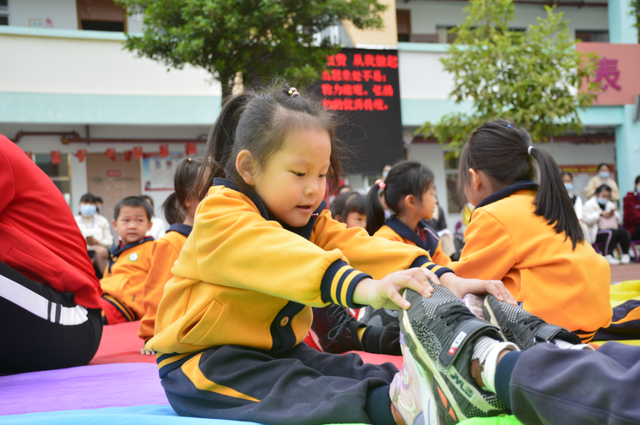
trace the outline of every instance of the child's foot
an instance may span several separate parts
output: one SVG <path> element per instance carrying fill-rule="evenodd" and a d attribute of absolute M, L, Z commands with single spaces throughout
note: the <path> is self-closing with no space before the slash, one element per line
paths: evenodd
<path fill-rule="evenodd" d="M 404 297 L 412 304 L 408 310 L 400 310 L 400 324 L 404 340 L 411 353 L 412 357 L 425 370 L 433 373 L 437 395 L 436 404 L 445 417 L 445 421 L 454 423 L 470 417 L 480 417 L 493 416 L 503 413 L 506 409 L 495 395 L 479 388 L 471 374 L 471 365 L 475 343 L 483 336 L 488 336 L 496 340 L 502 340 L 499 329 L 489 323 L 474 316 L 460 299 L 448 289 L 442 286 L 434 285 L 434 292 L 430 298 L 424 298 L 412 290 L 405 290 Z"/>
<path fill-rule="evenodd" d="M 439 417 L 433 392 L 433 377 L 429 372 L 424 370 L 414 359 L 404 342 L 401 342 L 401 347 L 404 358 L 404 364 L 402 368 L 395 376 L 390 386 L 390 397 L 393 405 L 406 424 L 411 425 L 418 425 L 439 424 L 438 416 Z"/>
<path fill-rule="evenodd" d="M 313 312 L 314 316 L 311 328 L 311 332 L 315 334 L 314 340 L 319 344 L 324 352 L 333 353 L 343 353 L 349 351 L 362 351 L 363 348 L 358 336 L 358 328 L 365 326 L 350 315 L 346 308 L 336 304 L 332 304 L 323 308 L 313 308 Z"/>
<path fill-rule="evenodd" d="M 531 314 L 520 307 L 499 301 L 490 294 L 485 299 L 483 308 L 484 310 L 485 319 L 489 321 L 500 328 L 505 338 L 514 343 L 523 351 L 540 342 L 550 342 L 555 343 L 562 348 L 567 348 L 565 343 L 580 345 L 582 341 L 578 336 L 563 328 L 547 323 L 538 317 Z M 564 341 L 565 346 L 561 346 Z"/>

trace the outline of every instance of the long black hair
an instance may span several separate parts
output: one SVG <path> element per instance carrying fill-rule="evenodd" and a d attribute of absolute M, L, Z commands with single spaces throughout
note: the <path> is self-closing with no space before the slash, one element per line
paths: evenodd
<path fill-rule="evenodd" d="M 384 225 L 385 217 L 384 210 L 379 198 L 380 196 L 384 196 L 385 204 L 396 214 L 401 211 L 402 202 L 406 196 L 411 195 L 415 196 L 420 203 L 423 194 L 433 186 L 434 182 L 434 174 L 429 168 L 416 161 L 402 161 L 393 166 L 389 172 L 384 182 L 374 184 L 369 191 L 367 196 L 366 209 L 367 223 L 366 230 L 371 236 Z"/>
<path fill-rule="evenodd" d="M 321 102 L 312 98 L 301 95 L 294 89 L 277 81 L 272 88 L 262 92 L 255 92 L 247 89 L 241 94 L 229 97 L 226 101 L 218 118 L 210 131 L 205 151 L 210 165 L 201 168 L 198 179 L 205 184 L 200 184 L 200 199 L 204 198 L 212 184 L 210 177 L 218 166 L 223 169 L 227 177 L 243 188 L 249 189 L 236 168 L 236 158 L 239 152 L 246 149 L 250 151 L 258 167 L 262 166 L 266 160 L 280 148 L 287 135 L 293 131 L 312 128 L 323 129 L 328 133 L 331 141 L 331 150 L 330 165 L 327 175 L 327 182 L 337 188 L 342 170 L 340 159 L 343 149 L 336 136 L 336 121 L 333 113 L 323 108 Z"/>
<path fill-rule="evenodd" d="M 469 169 L 479 170 L 484 172 L 490 180 L 495 191 L 520 181 L 536 179 L 536 171 L 532 160 L 537 162 L 540 172 L 539 186 L 534 201 L 536 207 L 535 214 L 544 217 L 548 224 L 552 226 L 557 233 L 565 232 L 566 237 L 570 238 L 574 249 L 577 243 L 584 241 L 583 233 L 571 201 L 558 171 L 559 167 L 551 155 L 546 150 L 538 148 L 529 149 L 532 145 L 528 132 L 505 120 L 497 120 L 484 124 L 474 131 L 461 153 L 459 165 L 459 174 L 458 187 L 461 198 L 466 199 L 465 193 L 470 177 Z"/>

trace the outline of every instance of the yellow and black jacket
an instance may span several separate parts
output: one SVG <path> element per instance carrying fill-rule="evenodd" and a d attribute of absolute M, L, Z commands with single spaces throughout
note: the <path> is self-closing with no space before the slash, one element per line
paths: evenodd
<path fill-rule="evenodd" d="M 153 336 L 154 332 L 155 320 L 157 308 L 164 291 L 164 286 L 173 276 L 171 272 L 174 263 L 178 258 L 179 254 L 193 227 L 180 223 L 174 223 L 170 227 L 165 235 L 153 243 L 151 254 L 152 260 L 149 272 L 144 282 L 143 299 L 143 303 L 144 315 L 140 322 L 138 336 L 146 341 Z"/>
<path fill-rule="evenodd" d="M 361 307 L 352 301 L 354 289 L 360 280 L 367 277 L 379 279 L 392 272 L 413 267 L 435 268 L 423 250 L 380 238 L 372 238 L 361 228 L 346 229 L 345 225 L 332 219 L 322 203 L 305 227 L 291 228 L 271 219 L 262 201 L 252 192 L 241 193 L 237 184 L 225 179 L 215 179 L 207 197 L 201 202 L 196 213 L 194 227 L 172 270 L 174 277 L 166 284 L 156 317 L 155 336 L 147 342 L 146 349 L 156 351 L 162 376 L 164 366 L 171 370 L 183 363 L 190 354 L 212 347 L 231 344 L 279 352 L 290 349 L 304 340 L 312 322 L 312 306 L 321 307 L 331 302 L 349 307 Z M 450 270 L 443 268 L 436 273 L 441 274 Z"/>
<path fill-rule="evenodd" d="M 465 233 L 466 244 L 461 254 L 460 261 L 449 264 L 459 277 L 502 280 L 506 287 L 525 310 L 553 324 L 564 327 L 578 334 L 585 341 L 590 341 L 597 329 L 610 325 L 612 314 L 609 292 L 610 280 L 610 265 L 588 243 L 578 243 L 575 250 L 564 232 L 559 234 L 547 222 L 544 217 L 535 214 L 534 199 L 537 185 L 532 182 L 518 182 L 491 195 L 481 202 L 472 213 L 472 219 Z"/>
<path fill-rule="evenodd" d="M 151 254 L 153 238 L 149 236 L 137 242 L 121 246 L 112 250 L 109 264 L 105 271 L 104 276 L 100 281 L 104 299 L 114 305 L 128 321 L 134 321 L 140 319 L 144 313 L 143 306 L 143 288 L 145 280 L 151 266 Z"/>
<path fill-rule="evenodd" d="M 441 266 L 446 266 L 451 262 L 451 258 L 442 251 L 440 242 L 436 231 L 421 220 L 417 226 L 426 233 L 427 240 L 423 241 L 416 232 L 409 228 L 407 225 L 397 218 L 393 218 L 386 221 L 384 225 L 373 235 L 375 236 L 419 247 L 428 252 L 432 261 Z"/>

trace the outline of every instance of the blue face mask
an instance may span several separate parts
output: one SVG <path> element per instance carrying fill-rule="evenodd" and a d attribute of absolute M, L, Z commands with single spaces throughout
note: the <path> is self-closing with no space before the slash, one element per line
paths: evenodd
<path fill-rule="evenodd" d="M 603 206 L 607 204 L 608 200 L 603 198 L 598 197 L 598 203 Z"/>
<path fill-rule="evenodd" d="M 566 187 L 567 191 L 571 191 L 573 188 L 573 184 L 571 183 L 564 183 L 565 187 Z"/>
<path fill-rule="evenodd" d="M 609 172 L 599 172 L 598 174 L 603 180 L 607 180 L 609 178 L 610 174 Z"/>
<path fill-rule="evenodd" d="M 388 174 L 388 172 L 386 171 L 382 173 L 382 178 L 385 179 L 387 178 Z"/>
<path fill-rule="evenodd" d="M 87 217 L 91 217 L 96 213 L 97 209 L 95 205 L 89 204 L 84 204 L 80 206 L 80 211 L 82 216 Z"/>

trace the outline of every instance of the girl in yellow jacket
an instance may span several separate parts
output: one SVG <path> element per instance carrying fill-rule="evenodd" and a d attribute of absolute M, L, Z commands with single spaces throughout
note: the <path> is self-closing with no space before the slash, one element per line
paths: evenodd
<path fill-rule="evenodd" d="M 608 264 L 584 239 L 580 224 L 562 181 L 557 164 L 547 151 L 532 146 L 528 132 L 504 120 L 483 124 L 471 136 L 461 154 L 459 165 L 459 190 L 475 206 L 470 223 L 465 232 L 465 244 L 460 260 L 449 265 L 459 276 L 501 280 L 524 309 L 550 323 L 564 327 L 578 334 L 585 342 L 590 340 L 598 329 L 609 325 L 612 315 L 609 299 L 610 269 Z M 534 158 L 540 171 L 539 184 L 534 183 L 535 175 Z"/>
<path fill-rule="evenodd" d="M 197 173 L 203 161 L 197 159 L 188 158 L 183 160 L 177 165 L 174 177 L 174 192 L 163 202 L 163 208 L 166 220 L 170 224 L 170 228 L 162 238 L 154 241 L 151 253 L 151 266 L 144 284 L 144 294 L 143 303 L 144 315 L 140 323 L 138 334 L 145 342 L 153 336 L 155 323 L 156 311 L 164 290 L 164 286 L 173 276 L 171 269 L 192 229 L 195 212 L 199 202 L 196 191 Z M 152 352 L 142 349 L 141 354 L 152 354 Z"/>
<path fill-rule="evenodd" d="M 335 136 L 335 125 L 330 112 L 300 96 L 294 88 L 257 94 L 247 91 L 227 100 L 209 137 L 205 155 L 222 166 L 228 178 L 208 181 L 195 215 L 194 226 L 172 270 L 174 277 L 166 284 L 156 317 L 155 336 L 147 342 L 146 349 L 156 352 L 162 385 L 173 408 L 181 415 L 260 422 L 267 424 L 380 423 L 400 421 L 401 415 L 413 423 L 412 414 L 397 405 L 398 395 L 409 390 L 394 386 L 399 392 L 390 393 L 391 383 L 398 372 L 392 365 L 363 365 L 358 355 L 323 354 L 302 343 L 312 323 L 312 309 L 333 303 L 352 308 L 363 306 L 407 308 L 408 304 L 398 292 L 407 286 L 428 297 L 431 289 L 427 279 L 447 285 L 457 293 L 490 290 L 503 300 L 508 292 L 495 281 L 461 280 L 447 269 L 432 264 L 422 249 L 369 237 L 363 228 L 347 228 L 331 218 L 323 200 L 327 179 L 335 183 L 341 172 Z M 435 405 L 423 406 L 426 412 L 435 412 Z"/>
<path fill-rule="evenodd" d="M 422 248 L 428 252 L 433 262 L 442 266 L 447 266 L 452 259 L 443 252 L 436 231 L 423 221 L 432 219 L 436 207 L 437 201 L 435 194 L 434 175 L 430 169 L 416 161 L 403 161 L 393 166 L 384 182 L 379 179 L 371 188 L 367 197 L 367 231 L 372 235 Z M 384 197 L 386 204 L 393 214 L 389 220 L 384 219 L 384 210 L 380 201 L 380 196 Z"/>

